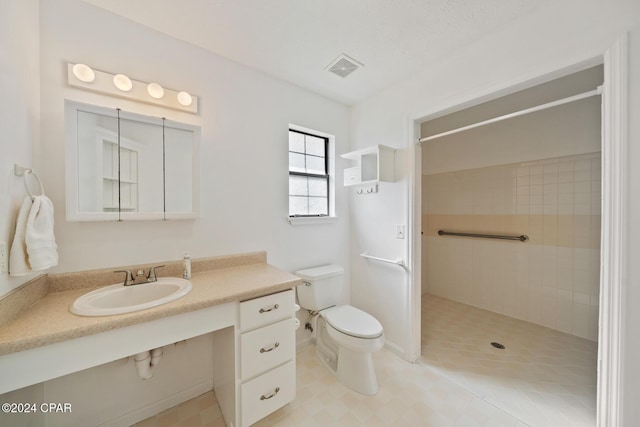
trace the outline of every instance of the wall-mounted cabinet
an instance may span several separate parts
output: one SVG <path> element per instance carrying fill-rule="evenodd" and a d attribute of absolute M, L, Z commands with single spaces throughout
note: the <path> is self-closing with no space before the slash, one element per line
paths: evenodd
<path fill-rule="evenodd" d="M 344 186 L 363 185 L 369 185 L 376 184 L 380 182 L 395 182 L 395 149 L 382 145 L 375 146 L 343 154 L 340 157 L 357 162 L 355 166 L 344 170 Z"/>
<path fill-rule="evenodd" d="M 67 203 L 66 218 L 70 221 L 175 219 L 194 219 L 197 214 L 197 154 L 200 129 L 196 126 L 171 121 L 161 118 L 140 115 L 120 110 L 66 101 L 67 150 L 66 155 L 67 183 L 66 187 Z"/>

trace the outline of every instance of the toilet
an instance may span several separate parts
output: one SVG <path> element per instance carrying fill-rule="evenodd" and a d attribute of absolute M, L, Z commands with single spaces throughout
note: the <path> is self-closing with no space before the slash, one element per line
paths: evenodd
<path fill-rule="evenodd" d="M 297 271 L 295 274 L 305 282 L 296 288 L 299 303 L 302 308 L 319 313 L 316 330 L 316 348 L 318 356 L 344 385 L 362 394 L 373 395 L 379 390 L 372 355 L 372 353 L 381 349 L 385 340 L 382 326 L 376 318 L 365 312 L 349 305 L 337 305 L 342 292 L 344 271 L 339 265 L 327 265 Z"/>

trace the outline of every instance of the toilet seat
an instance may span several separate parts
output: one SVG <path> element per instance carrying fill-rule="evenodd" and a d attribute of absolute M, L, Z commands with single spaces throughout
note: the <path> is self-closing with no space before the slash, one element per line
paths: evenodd
<path fill-rule="evenodd" d="M 338 331 L 347 335 L 358 338 L 371 339 L 378 338 L 383 335 L 383 329 L 381 324 L 376 318 L 365 312 L 349 305 L 335 306 L 320 312 L 329 325 Z"/>

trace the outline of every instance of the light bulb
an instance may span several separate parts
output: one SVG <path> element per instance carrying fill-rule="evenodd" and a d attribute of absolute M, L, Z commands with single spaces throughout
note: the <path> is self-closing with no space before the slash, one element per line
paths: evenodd
<path fill-rule="evenodd" d="M 164 89 L 159 84 L 155 83 L 149 83 L 147 87 L 147 91 L 152 98 L 158 99 L 162 98 L 164 95 Z"/>
<path fill-rule="evenodd" d="M 126 92 L 131 90 L 132 88 L 132 83 L 131 81 L 126 75 L 122 74 L 118 74 L 114 76 L 113 81 L 114 85 L 120 90 Z"/>
<path fill-rule="evenodd" d="M 95 80 L 95 74 L 93 70 L 88 66 L 84 64 L 75 64 L 72 68 L 73 73 L 79 80 L 83 82 L 90 83 Z"/>
<path fill-rule="evenodd" d="M 192 103 L 192 97 L 189 93 L 185 91 L 182 91 L 177 94 L 177 99 L 180 104 L 184 106 L 190 106 Z"/>

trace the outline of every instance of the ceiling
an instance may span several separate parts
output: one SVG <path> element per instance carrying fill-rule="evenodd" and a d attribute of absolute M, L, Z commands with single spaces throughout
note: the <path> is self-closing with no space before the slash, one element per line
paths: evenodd
<path fill-rule="evenodd" d="M 511 21 L 532 12 L 550 0 L 179 0 L 83 0 L 166 34 L 348 105 L 357 103 L 399 80 L 416 73 L 455 50 L 484 36 Z M 342 52 L 365 65 L 344 79 L 328 72 L 324 69 Z"/>

